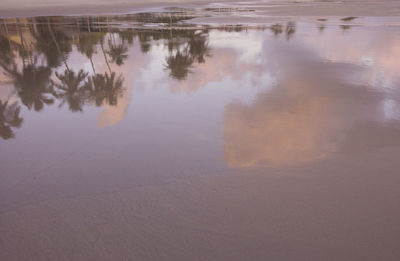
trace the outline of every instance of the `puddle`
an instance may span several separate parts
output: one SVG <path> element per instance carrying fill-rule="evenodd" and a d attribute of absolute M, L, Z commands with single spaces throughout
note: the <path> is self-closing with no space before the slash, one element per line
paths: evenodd
<path fill-rule="evenodd" d="M 200 14 L 192 10 L 173 8 L 167 13 L 141 13 L 121 16 L 43 17 L 0 20 L 0 212 L 2 216 L 2 234 L 8 237 L 9 254 L 0 254 L 2 260 L 34 251 L 29 249 L 19 250 L 18 239 L 36 249 L 52 249 L 36 255 L 41 260 L 52 255 L 78 260 L 80 255 L 68 251 L 75 239 L 83 250 L 91 249 L 100 258 L 102 252 L 93 249 L 105 249 L 114 257 L 156 258 L 164 256 L 190 258 L 191 254 L 200 258 L 240 257 L 240 249 L 252 249 L 253 257 L 290 257 L 296 254 L 276 247 L 283 245 L 306 254 L 308 260 L 328 260 L 327 253 L 340 259 L 368 255 L 373 260 L 397 257 L 391 246 L 398 234 L 394 229 L 400 214 L 397 207 L 399 177 L 400 133 L 400 31 L 396 18 L 340 17 L 322 17 L 303 20 L 285 17 L 265 23 L 233 23 L 205 25 L 195 19 L 207 20 L 208 13 L 254 12 L 250 9 L 210 8 Z M 179 252 L 170 242 L 184 245 L 188 237 L 197 250 Z M 232 251 L 209 252 L 212 244 L 224 246 Z M 253 242 L 252 237 L 273 249 L 265 252 Z M 160 252 L 145 252 L 160 243 Z M 305 223 L 295 230 L 296 221 Z M 58 238 L 57 234 L 65 234 L 65 239 Z M 120 242 L 133 242 L 131 247 Z"/>

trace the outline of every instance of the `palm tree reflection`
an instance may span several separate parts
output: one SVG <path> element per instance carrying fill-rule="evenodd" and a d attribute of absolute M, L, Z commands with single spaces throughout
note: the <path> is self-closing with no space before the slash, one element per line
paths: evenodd
<path fill-rule="evenodd" d="M 114 34 L 111 34 L 111 38 L 108 42 L 109 46 L 109 50 L 107 53 L 111 58 L 111 62 L 116 64 L 119 66 L 123 65 L 128 56 L 127 53 L 128 49 L 123 39 L 117 43 Z"/>
<path fill-rule="evenodd" d="M 69 108 L 72 112 L 82 111 L 82 108 L 87 98 L 84 80 L 85 80 L 88 74 L 81 69 L 76 75 L 74 71 L 65 70 L 63 74 L 55 73 L 56 76 L 59 81 L 59 83 L 52 81 L 52 83 L 55 88 L 55 97 L 62 101 L 61 102 L 60 106 L 66 103 L 68 104 Z"/>
<path fill-rule="evenodd" d="M 105 104 L 112 105 L 117 105 L 118 98 L 123 96 L 124 91 L 123 84 L 123 79 L 122 75 L 116 76 L 115 72 L 110 73 L 98 74 L 89 77 L 85 84 L 85 88 L 88 92 L 88 97 L 89 101 L 94 103 L 97 107 Z"/>
<path fill-rule="evenodd" d="M 288 40 L 290 40 L 290 39 L 296 31 L 296 25 L 295 23 L 290 21 L 286 25 L 286 27 L 279 23 L 274 24 L 269 27 L 270 29 L 276 37 L 285 32 L 287 41 Z"/>
<path fill-rule="evenodd" d="M 19 115 L 20 111 L 20 107 L 15 103 L 11 105 L 8 105 L 8 101 L 3 103 L 0 99 L 0 136 L 4 139 L 9 139 L 14 137 L 14 134 L 12 128 L 17 128 L 21 126 L 23 120 Z"/>
<path fill-rule="evenodd" d="M 181 53 L 179 50 L 175 55 L 172 55 L 167 58 L 167 67 L 170 71 L 170 76 L 174 78 L 180 80 L 185 80 L 190 71 L 190 67 L 192 66 L 193 62 L 193 60 L 189 55 Z"/>
<path fill-rule="evenodd" d="M 194 63 L 205 63 L 205 56 L 210 56 L 210 50 L 208 42 L 208 36 L 206 31 L 199 32 L 189 31 L 184 31 L 182 32 L 177 32 L 177 37 L 183 39 L 183 41 L 176 41 L 176 39 L 170 39 L 170 43 L 168 45 L 170 53 L 166 60 L 166 67 L 170 72 L 170 76 L 178 80 L 185 80 L 190 72 L 192 67 Z"/>
<path fill-rule="evenodd" d="M 95 70 L 93 62 L 93 55 L 96 54 L 96 48 L 98 44 L 101 40 L 104 37 L 105 33 L 93 33 L 87 34 L 89 33 L 84 33 L 82 34 L 78 34 L 78 40 L 77 47 L 78 51 L 85 55 L 89 59 L 94 73 L 96 73 Z"/>
<path fill-rule="evenodd" d="M 35 61 L 33 64 L 29 64 L 24 66 L 21 71 L 18 71 L 17 67 L 15 64 L 10 68 L 5 68 L 6 73 L 9 77 L 13 79 L 14 85 L 22 103 L 29 109 L 33 109 L 36 111 L 41 111 L 45 104 L 54 104 L 54 99 L 50 96 L 54 93 L 52 87 L 50 84 L 51 69 L 49 67 L 41 66 L 37 66 Z"/>
<path fill-rule="evenodd" d="M 163 45 L 169 51 L 164 63 L 171 79 L 185 80 L 197 64 L 205 63 L 207 58 L 211 53 L 208 41 L 209 33 L 207 28 L 194 28 L 175 27 L 178 23 L 191 17 L 189 13 L 177 11 L 166 15 L 154 13 L 138 14 L 123 16 L 81 17 L 47 17 L 27 18 L 11 20 L 1 20 L 0 33 L 0 68 L 5 73 L 7 80 L 12 83 L 19 100 L 11 105 L 7 102 L 1 102 L 0 128 L 1 137 L 5 139 L 13 136 L 12 128 L 21 126 L 22 120 L 20 113 L 19 101 L 30 110 L 41 111 L 47 105 L 55 104 L 56 100 L 61 108 L 65 103 L 71 112 L 83 112 L 85 107 L 89 105 L 100 106 L 107 105 L 116 106 L 125 92 L 123 75 L 119 73 L 117 68 L 124 65 L 128 58 L 129 47 L 137 42 L 142 53 L 148 53 L 153 45 Z M 75 69 L 70 57 L 75 50 L 87 57 L 92 69 Z M 277 35 L 285 31 L 288 39 L 295 33 L 295 23 L 288 23 L 284 29 L 279 23 L 270 28 Z M 217 30 L 238 32 L 245 30 L 243 26 L 218 27 Z M 115 25 L 130 23 L 140 26 L 127 29 Z M 144 27 L 147 23 L 159 25 L 157 29 L 148 29 Z M 107 66 L 105 72 L 104 67 L 96 68 L 96 64 L 102 62 Z"/>

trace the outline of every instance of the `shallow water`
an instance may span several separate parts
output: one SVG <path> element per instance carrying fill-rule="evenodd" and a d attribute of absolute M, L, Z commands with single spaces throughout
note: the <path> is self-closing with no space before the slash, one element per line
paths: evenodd
<path fill-rule="evenodd" d="M 400 30 L 398 17 L 386 17 L 272 18 L 270 23 L 253 22 L 248 25 L 224 25 L 207 21 L 207 16 L 188 10 L 170 10 L 170 13 L 142 13 L 124 16 L 46 17 L 1 20 L 0 32 L 0 260 L 351 260 L 399 260 L 400 254 L 397 245 L 400 239 L 400 189 Z"/>

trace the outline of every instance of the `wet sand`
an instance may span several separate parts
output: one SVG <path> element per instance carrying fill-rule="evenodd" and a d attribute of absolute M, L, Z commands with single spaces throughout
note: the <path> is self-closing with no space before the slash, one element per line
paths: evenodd
<path fill-rule="evenodd" d="M 362 16 L 344 9 L 330 9 L 320 16 L 300 7 L 295 9 L 287 6 L 254 10 L 252 4 L 233 9 L 172 10 L 168 13 L 143 13 L 127 16 L 42 17 L 0 20 L 0 260 L 302 260 L 397 261 L 400 257 L 399 157 L 400 151 L 400 19 L 389 10 L 381 16 Z"/>

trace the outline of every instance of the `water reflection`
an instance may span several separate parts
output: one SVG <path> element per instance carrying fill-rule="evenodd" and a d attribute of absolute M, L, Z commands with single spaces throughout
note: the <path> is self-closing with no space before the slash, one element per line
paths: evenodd
<path fill-rule="evenodd" d="M 399 76 L 393 72 L 396 62 L 389 62 L 383 49 L 390 50 L 392 56 L 399 57 L 393 46 L 398 46 L 400 38 L 381 34 L 382 39 L 372 39 L 366 34 L 355 34 L 360 44 L 349 46 L 349 40 L 338 37 L 336 42 L 327 44 L 327 40 L 318 36 L 307 37 L 304 45 L 293 46 L 283 42 L 279 44 L 271 43 L 262 54 L 275 62 L 264 66 L 278 76 L 277 84 L 271 91 L 259 93 L 252 104 L 233 102 L 227 106 L 225 115 L 224 148 L 224 159 L 230 167 L 248 167 L 263 164 L 278 166 L 297 165 L 327 158 L 333 154 L 341 155 L 349 152 L 357 154 L 387 146 L 399 146 L 400 137 L 399 126 Z M 367 65 L 363 61 L 368 54 L 372 62 Z M 334 39 L 337 33 L 332 33 L 327 37 Z M 386 107 L 392 108 L 388 114 Z M 320 58 L 327 56 L 329 60 Z M 381 74 L 375 74 L 378 69 Z M 391 106 L 385 105 L 390 101 Z"/>
<path fill-rule="evenodd" d="M 344 82 L 340 77 L 344 70 L 353 74 L 360 74 L 357 68 L 341 63 L 333 64 L 311 61 L 300 56 L 302 67 L 294 68 L 281 61 L 281 70 L 287 70 L 283 75 L 278 84 L 272 91 L 259 94 L 251 105 L 234 102 L 226 107 L 224 140 L 225 138 L 224 154 L 225 160 L 230 167 L 248 167 L 263 164 L 277 166 L 296 165 L 326 158 L 332 154 L 339 152 L 344 153 L 350 151 L 360 153 L 385 145 L 400 146 L 400 134 L 398 120 L 382 122 L 383 115 L 381 102 L 385 100 L 382 94 L 366 92 L 366 86 Z M 283 49 L 276 48 L 276 56 L 285 55 L 278 52 Z"/>
<path fill-rule="evenodd" d="M 190 72 L 194 63 L 205 63 L 206 56 L 210 56 L 210 49 L 208 45 L 208 31 L 204 29 L 187 29 L 183 30 L 172 27 L 168 29 L 151 30 L 145 29 L 124 29 L 116 27 L 116 23 L 131 23 L 136 26 L 151 22 L 157 24 L 167 23 L 172 26 L 181 21 L 191 17 L 177 13 L 168 15 L 162 14 L 140 14 L 123 17 L 112 17 L 62 18 L 58 17 L 18 19 L 3 20 L 0 37 L 1 50 L 0 65 L 8 81 L 12 82 L 22 104 L 30 110 L 41 111 L 45 106 L 58 102 L 60 107 L 67 103 L 69 109 L 73 112 L 82 112 L 84 105 L 102 106 L 107 105 L 116 106 L 119 100 L 124 94 L 124 76 L 114 71 L 119 67 L 123 66 L 128 57 L 128 50 L 134 43 L 134 39 L 138 40 L 142 53 L 148 53 L 155 41 L 164 41 L 169 53 L 165 60 L 165 67 L 171 77 L 180 80 L 184 80 Z M 91 66 L 91 71 L 81 69 L 74 71 L 75 66 L 68 63 L 75 49 L 89 59 Z M 103 56 L 107 69 L 101 68 L 97 70 L 93 60 L 94 56 Z M 6 126 L 6 117 L 2 116 L 2 125 Z M 3 137 L 14 137 L 10 133 Z M 16 127 L 21 124 L 10 125 Z M 8 104 L 5 100 L 4 107 Z"/>
<path fill-rule="evenodd" d="M 8 104 L 8 102 L 4 102 L 0 101 L 0 136 L 4 139 L 14 138 L 13 128 L 17 128 L 21 126 L 23 120 L 19 115 L 20 111 L 20 107 L 15 103 L 11 105 Z"/>
<path fill-rule="evenodd" d="M 356 55 L 347 53 L 342 58 L 341 54 L 350 47 L 340 30 L 350 30 L 350 23 L 357 17 L 345 17 L 336 21 L 341 27 L 334 29 L 327 19 L 317 19 L 318 34 L 311 34 L 307 23 L 300 38 L 292 38 L 300 28 L 292 21 L 270 24 L 267 31 L 240 25 L 215 27 L 195 26 L 182 22 L 194 17 L 194 13 L 179 11 L 171 13 L 137 14 L 128 16 L 88 17 L 52 17 L 3 20 L 0 37 L 0 67 L 5 78 L 2 82 L 12 86 L 12 90 L 1 102 L 1 138 L 8 139 L 15 137 L 14 132 L 23 123 L 21 107 L 38 112 L 53 105 L 82 113 L 90 107 L 103 108 L 98 125 L 102 127 L 114 125 L 124 119 L 130 101 L 133 88 L 157 89 L 166 84 L 173 93 L 192 93 L 211 84 L 226 86 L 229 79 L 246 90 L 251 101 L 228 101 L 224 110 L 224 161 L 231 167 L 247 167 L 260 164 L 277 165 L 299 164 L 325 158 L 334 153 L 346 151 L 349 140 L 357 140 L 348 134 L 359 136 L 356 129 L 365 123 L 378 133 L 391 128 L 396 133 L 394 126 L 376 124 L 383 116 L 379 113 L 389 97 L 391 106 L 385 105 L 385 111 L 392 110 L 391 115 L 397 115 L 397 87 L 396 62 L 388 64 L 381 59 L 387 55 L 374 50 L 396 45 L 399 38 L 392 36 L 390 41 L 379 40 L 367 37 L 365 32 L 357 31 L 348 35 L 361 39 L 366 49 Z M 375 91 L 383 84 L 375 79 L 365 82 L 363 79 L 374 76 L 391 84 L 391 91 Z M 329 44 L 324 43 L 330 38 L 345 39 Z M 360 63 L 359 59 L 375 59 L 370 64 Z M 375 73 L 378 69 L 384 71 L 384 75 Z M 397 57 L 398 52 L 391 50 L 392 54 Z M 259 89 L 254 95 L 252 88 Z"/>
<path fill-rule="evenodd" d="M 285 32 L 286 38 L 289 40 L 296 31 L 296 24 L 293 22 L 288 22 L 285 27 L 281 24 L 280 23 L 274 24 L 270 27 L 270 30 L 275 34 L 273 35 L 278 36 L 284 32 Z"/>
<path fill-rule="evenodd" d="M 397 260 L 398 219 L 400 134 L 400 37 L 398 23 L 375 24 L 377 18 L 344 19 L 331 17 L 307 21 L 270 18 L 272 23 L 261 26 L 194 26 L 188 19 L 196 14 L 179 12 L 163 14 L 141 14 L 117 17 L 59 17 L 0 20 L 0 226 L 2 247 L 8 251 L 0 251 L 0 260 L 26 260 L 27 255 L 36 260 L 68 259 L 81 261 L 90 253 L 92 260 L 103 260 L 105 256 L 115 260 L 201 259 L 208 260 L 298 260 L 299 254 L 311 260 L 364 260 Z M 357 24 L 343 33 L 341 24 Z"/>

